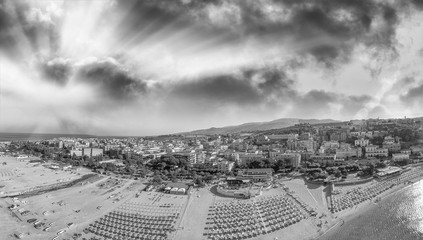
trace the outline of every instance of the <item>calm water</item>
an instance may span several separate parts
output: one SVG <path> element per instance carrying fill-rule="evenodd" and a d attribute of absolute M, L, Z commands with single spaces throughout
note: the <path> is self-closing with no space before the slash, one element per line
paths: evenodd
<path fill-rule="evenodd" d="M 393 240 L 397 239 L 400 240 L 423 239 L 423 181 L 418 182 L 388 196 L 368 211 L 345 223 L 334 233 L 323 237 L 320 239 L 327 240 Z"/>
<path fill-rule="evenodd" d="M 89 135 L 88 135 L 58 134 L 48 134 L 28 133 L 0 133 L 0 141 L 29 141 L 44 140 L 62 137 L 72 137 L 85 138 L 94 137 Z"/>

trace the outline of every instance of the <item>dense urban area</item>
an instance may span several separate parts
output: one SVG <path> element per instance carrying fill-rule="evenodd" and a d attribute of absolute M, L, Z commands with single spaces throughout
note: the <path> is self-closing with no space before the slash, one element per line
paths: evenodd
<path fill-rule="evenodd" d="M 421 162 L 423 158 L 422 124 L 421 119 L 374 119 L 314 124 L 303 123 L 284 128 L 261 131 L 203 135 L 189 133 L 149 137 L 59 137 L 52 139 L 36 139 L 0 142 L 1 167 L 0 176 L 4 181 L 0 185 L 0 194 L 11 218 L 5 221 L 14 231 L 0 237 L 40 239 L 50 236 L 54 239 L 119 239 L 257 239 L 265 235 L 267 239 L 277 239 L 281 234 L 289 239 L 312 239 L 322 235 L 340 223 L 340 219 L 351 214 L 352 209 L 369 200 L 377 202 L 384 193 L 402 184 L 407 184 L 422 176 Z M 28 223 L 26 231 L 19 228 L 13 221 Z M 54 199 L 49 206 L 45 199 Z"/>
<path fill-rule="evenodd" d="M 107 138 L 61 138 L 39 141 L 1 142 L 0 154 L 14 156 L 27 155 L 40 157 L 40 161 L 54 159 L 59 165 L 84 166 L 103 174 L 118 174 L 124 177 L 132 178 L 152 176 L 155 183 L 163 181 L 176 181 L 180 179 L 192 179 L 199 184 L 226 176 L 237 176 L 243 169 L 262 168 L 272 168 L 274 174 L 282 174 L 294 172 L 307 173 L 309 178 L 326 180 L 346 177 L 348 172 L 360 172 L 363 176 L 375 174 L 374 170 L 389 165 L 401 166 L 421 161 L 423 148 L 418 138 L 423 134 L 420 120 L 408 119 L 397 119 L 385 120 L 371 119 L 318 125 L 300 124 L 291 127 L 260 132 L 217 135 L 174 135 L 151 137 Z"/>

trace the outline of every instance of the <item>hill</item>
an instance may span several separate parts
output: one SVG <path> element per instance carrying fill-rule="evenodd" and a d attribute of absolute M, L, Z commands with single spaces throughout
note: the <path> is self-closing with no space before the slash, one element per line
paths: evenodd
<path fill-rule="evenodd" d="M 218 128 L 214 127 L 207 129 L 196 130 L 190 132 L 180 133 L 186 135 L 186 134 L 193 135 L 191 134 L 206 135 L 236 133 L 246 132 L 261 131 L 275 129 L 284 128 L 296 125 L 297 124 L 306 124 L 304 123 L 313 124 L 335 123 L 340 121 L 329 119 L 305 119 L 287 118 L 283 118 L 267 122 L 256 122 L 246 123 L 239 125 L 222 127 Z"/>

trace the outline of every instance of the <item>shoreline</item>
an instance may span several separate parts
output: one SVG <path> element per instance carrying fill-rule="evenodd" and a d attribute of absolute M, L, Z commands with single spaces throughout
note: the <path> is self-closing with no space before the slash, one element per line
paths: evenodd
<path fill-rule="evenodd" d="M 0 197 L 3 198 L 12 198 L 17 197 L 22 198 L 26 198 L 38 195 L 44 194 L 50 192 L 59 190 L 72 187 L 95 176 L 97 176 L 97 174 L 91 173 L 93 174 L 88 174 L 84 175 L 79 178 L 66 182 L 59 183 L 55 183 L 50 185 L 42 186 L 41 188 L 37 189 L 30 190 L 17 193 L 13 193 Z"/>
<path fill-rule="evenodd" d="M 418 182 L 423 181 L 423 176 L 419 176 L 408 181 L 412 182 L 407 184 L 402 184 L 396 185 L 390 189 L 371 199 L 365 201 L 353 207 L 337 213 L 332 215 L 332 219 L 337 219 L 336 223 L 332 224 L 327 230 L 318 236 L 311 239 L 316 240 L 323 239 L 323 237 L 329 237 L 335 233 L 341 227 L 346 223 L 350 221 L 355 218 L 360 216 L 368 210 L 374 207 L 378 207 L 379 202 L 396 193 L 402 190 L 412 186 Z M 377 202 L 374 201 L 379 198 L 380 200 Z"/>

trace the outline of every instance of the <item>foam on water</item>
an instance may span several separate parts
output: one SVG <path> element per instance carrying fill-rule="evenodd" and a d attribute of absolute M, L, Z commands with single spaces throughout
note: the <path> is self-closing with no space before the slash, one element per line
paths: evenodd
<path fill-rule="evenodd" d="M 346 222 L 333 233 L 318 239 L 327 240 L 384 240 L 388 239 L 393 240 L 397 239 L 402 240 L 423 239 L 423 180 L 416 183 L 392 194 L 381 201 L 369 210 L 362 214 Z"/>

